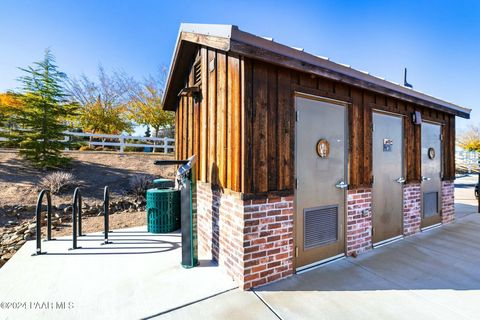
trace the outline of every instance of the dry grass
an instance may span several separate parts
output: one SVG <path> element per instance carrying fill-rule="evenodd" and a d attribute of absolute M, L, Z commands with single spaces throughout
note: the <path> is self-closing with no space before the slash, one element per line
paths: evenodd
<path fill-rule="evenodd" d="M 154 160 L 167 159 L 173 159 L 172 155 L 145 153 L 131 153 L 121 154 L 117 152 L 65 152 L 65 155 L 72 158 L 71 166 L 62 171 L 71 173 L 75 176 L 77 184 L 81 189 L 83 202 L 103 202 L 103 186 L 109 185 L 111 199 L 121 197 L 128 191 L 130 177 L 141 174 L 150 175 L 155 178 L 174 178 L 175 166 L 163 167 L 154 165 Z M 47 173 L 28 166 L 17 154 L 14 150 L 0 149 L 0 205 L 35 205 L 41 180 Z M 63 192 L 52 197 L 52 201 L 54 205 L 71 202 L 73 192 Z"/>
<path fill-rule="evenodd" d="M 43 189 L 49 189 L 52 194 L 59 194 L 63 190 L 70 186 L 76 185 L 77 183 L 73 174 L 69 172 L 56 171 L 56 172 L 49 173 L 43 177 L 40 181 L 40 187 Z"/>

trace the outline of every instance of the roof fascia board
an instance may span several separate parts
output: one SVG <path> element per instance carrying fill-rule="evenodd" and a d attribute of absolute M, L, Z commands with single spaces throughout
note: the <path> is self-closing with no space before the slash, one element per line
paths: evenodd
<path fill-rule="evenodd" d="M 165 90 L 165 94 L 162 99 L 162 106 L 166 103 L 169 95 L 173 77 L 176 71 L 177 59 L 183 41 L 186 41 L 203 45 L 228 52 L 230 49 L 230 40 L 233 27 L 238 30 L 237 27 L 230 25 L 212 25 L 194 24 L 182 23 L 177 37 L 176 43 L 169 70 Z M 170 110 L 169 106 L 167 106 L 167 110 Z"/>
<path fill-rule="evenodd" d="M 162 98 L 161 105 L 165 107 L 166 105 L 168 111 L 169 106 L 165 104 L 167 100 L 170 93 L 171 84 L 173 76 L 173 74 L 176 64 L 178 53 L 180 49 L 180 42 L 182 30 L 182 26 L 183 24 L 182 23 L 175 43 L 174 53 L 171 60 L 168 73 L 167 80 L 164 93 L 165 93 Z"/>
<path fill-rule="evenodd" d="M 206 35 L 186 32 L 182 32 L 180 40 L 182 41 L 186 41 L 210 47 L 215 49 L 220 50 L 227 52 L 230 50 L 230 39 L 221 37 Z"/>

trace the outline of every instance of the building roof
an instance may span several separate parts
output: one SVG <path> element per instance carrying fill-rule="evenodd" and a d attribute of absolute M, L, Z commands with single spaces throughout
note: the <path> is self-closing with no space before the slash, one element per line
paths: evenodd
<path fill-rule="evenodd" d="M 296 70 L 313 74 L 386 95 L 465 118 L 470 118 L 470 109 L 442 100 L 426 94 L 370 74 L 343 64 L 334 62 L 326 58 L 308 53 L 299 48 L 290 47 L 276 42 L 269 38 L 260 37 L 240 30 L 237 26 L 231 25 L 201 24 L 188 24 L 182 23 L 179 32 L 169 71 L 163 103 L 165 109 L 174 111 L 178 100 L 178 94 L 184 85 L 185 72 L 187 72 L 198 45 L 202 45 L 227 52 L 232 52 L 255 59 L 264 61 Z"/>

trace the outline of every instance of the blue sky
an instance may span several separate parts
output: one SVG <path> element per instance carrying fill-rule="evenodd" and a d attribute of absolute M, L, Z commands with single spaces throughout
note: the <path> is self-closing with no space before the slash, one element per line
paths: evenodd
<path fill-rule="evenodd" d="M 58 66 L 70 76 L 76 76 L 82 73 L 94 77 L 100 62 L 108 70 L 121 69 L 139 79 L 157 70 L 161 65 L 169 65 L 180 22 L 236 24 L 241 29 L 258 35 L 273 37 L 277 42 L 304 48 L 308 51 L 397 82 L 402 82 L 404 66 L 409 68 L 409 81 L 418 90 L 472 109 L 472 121 L 458 120 L 459 129 L 469 124 L 480 124 L 480 47 L 480 1 L 242 1 L 158 1 L 136 0 L 125 1 L 89 0 L 76 1 L 42 0 L 0 0 L 0 91 L 15 89 L 20 72 L 16 67 L 23 67 L 41 58 L 45 48 L 50 47 L 57 59 Z"/>

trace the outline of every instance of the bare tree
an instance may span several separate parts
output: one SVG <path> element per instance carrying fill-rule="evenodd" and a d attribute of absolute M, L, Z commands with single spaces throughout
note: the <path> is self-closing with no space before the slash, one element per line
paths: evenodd
<path fill-rule="evenodd" d="M 70 94 L 81 106 L 77 124 L 85 131 L 96 133 L 110 133 L 117 134 L 125 131 L 130 133 L 133 129 L 133 124 L 127 114 L 131 94 L 138 85 L 134 79 L 123 72 L 116 71 L 109 75 L 100 64 L 98 68 L 98 77 L 97 81 L 92 81 L 84 74 L 77 78 L 69 79 L 67 89 Z"/>

